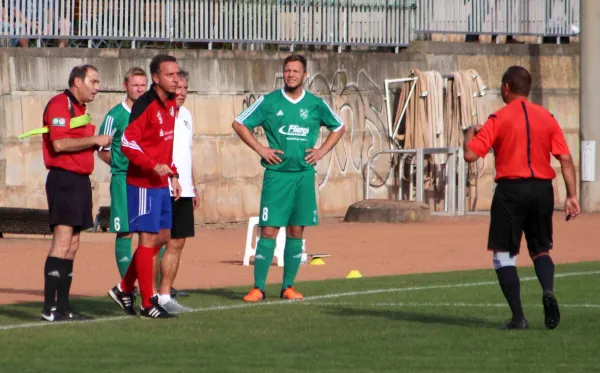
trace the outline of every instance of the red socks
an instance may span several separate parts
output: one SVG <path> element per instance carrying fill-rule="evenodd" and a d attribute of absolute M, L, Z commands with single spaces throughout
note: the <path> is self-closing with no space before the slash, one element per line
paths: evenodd
<path fill-rule="evenodd" d="M 142 307 L 145 309 L 152 307 L 150 299 L 153 295 L 153 259 L 160 249 L 160 247 L 156 248 L 145 247 L 140 245 L 133 256 L 132 260 L 127 272 L 122 281 L 120 286 L 122 291 L 126 293 L 131 293 L 133 290 L 136 278 L 138 280 L 142 302 Z"/>

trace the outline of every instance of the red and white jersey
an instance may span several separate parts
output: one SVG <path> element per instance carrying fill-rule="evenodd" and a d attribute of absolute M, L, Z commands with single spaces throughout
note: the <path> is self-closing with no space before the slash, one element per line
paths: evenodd
<path fill-rule="evenodd" d="M 123 153 L 129 160 L 126 182 L 130 185 L 146 188 L 157 188 L 168 187 L 169 183 L 167 175 L 161 177 L 153 169 L 158 164 L 165 164 L 170 166 L 174 173 L 178 173 L 172 157 L 174 136 L 175 120 L 177 113 L 177 108 L 174 94 L 163 103 L 156 93 L 154 83 L 150 89 L 135 102 L 132 109 L 128 125 L 123 134 L 121 141 L 121 149 Z"/>

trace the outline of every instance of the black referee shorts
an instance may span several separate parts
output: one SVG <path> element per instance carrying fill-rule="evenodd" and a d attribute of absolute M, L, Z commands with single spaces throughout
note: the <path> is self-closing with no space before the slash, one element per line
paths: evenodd
<path fill-rule="evenodd" d="M 194 226 L 193 197 L 180 197 L 177 201 L 172 197 L 172 221 L 171 238 L 175 239 L 182 238 L 194 237 L 195 233 Z"/>
<path fill-rule="evenodd" d="M 79 232 L 93 227 L 93 222 L 92 211 L 93 207 L 91 185 L 89 175 L 85 175 L 58 168 L 51 168 L 48 174 L 45 187 L 46 191 L 49 213 L 49 225 L 51 232 L 56 225 L 63 225 L 73 227 L 74 232 Z"/>
<path fill-rule="evenodd" d="M 509 252 L 514 255 L 519 253 L 522 234 L 524 232 L 530 254 L 534 255 L 551 250 L 553 243 L 553 233 L 552 219 L 554 208 L 554 192 L 551 180 L 529 179 L 503 179 L 498 181 L 493 198 L 491 210 L 491 220 L 489 232 L 488 245 L 488 250 Z"/>

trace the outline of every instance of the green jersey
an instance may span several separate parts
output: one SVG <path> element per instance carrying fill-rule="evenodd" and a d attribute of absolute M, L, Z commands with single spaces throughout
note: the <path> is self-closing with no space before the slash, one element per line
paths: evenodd
<path fill-rule="evenodd" d="M 121 137 L 128 124 L 131 110 L 124 102 L 122 102 L 111 109 L 105 117 L 103 122 L 99 130 L 99 134 L 109 135 L 113 137 L 110 149 L 111 155 L 111 174 L 126 174 L 127 172 L 129 161 L 123 154 L 121 150 Z"/>
<path fill-rule="evenodd" d="M 276 165 L 270 165 L 261 159 L 261 163 L 265 168 L 278 171 L 302 171 L 315 168 L 304 160 L 307 155 L 306 150 L 314 147 L 319 137 L 320 127 L 324 125 L 329 131 L 337 131 L 343 127 L 343 122 L 324 100 L 304 90 L 299 99 L 293 100 L 281 89 L 261 97 L 239 115 L 235 120 L 251 130 L 259 126 L 263 126 L 270 148 L 282 150 L 285 154 L 277 154 L 283 161 Z"/>

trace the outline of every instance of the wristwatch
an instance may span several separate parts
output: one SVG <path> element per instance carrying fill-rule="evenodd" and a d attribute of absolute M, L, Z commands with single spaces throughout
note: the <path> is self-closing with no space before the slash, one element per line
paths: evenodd
<path fill-rule="evenodd" d="M 172 175 L 171 178 L 179 178 L 179 174 L 177 173 L 176 173 Z"/>

